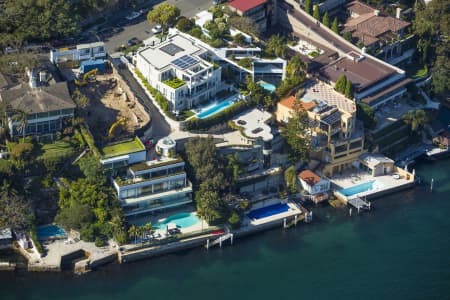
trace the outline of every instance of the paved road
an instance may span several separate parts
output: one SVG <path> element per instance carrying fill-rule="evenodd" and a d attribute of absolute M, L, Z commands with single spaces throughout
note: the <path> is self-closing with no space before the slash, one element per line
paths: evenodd
<path fill-rule="evenodd" d="M 133 37 L 136 37 L 141 40 L 147 39 L 152 35 L 151 30 L 154 24 L 149 24 L 146 19 L 146 14 L 143 15 L 122 27 L 124 30 L 108 38 L 104 38 L 108 52 L 113 53 L 115 49 L 126 42 Z M 175 4 L 181 11 L 181 15 L 191 18 L 200 11 L 208 9 L 212 4 L 212 0 L 167 0 L 166 3 Z M 160 2 L 158 1 L 151 1 L 152 4 L 147 7 L 149 9 Z M 123 22 L 124 18 L 122 17 L 117 23 Z"/>

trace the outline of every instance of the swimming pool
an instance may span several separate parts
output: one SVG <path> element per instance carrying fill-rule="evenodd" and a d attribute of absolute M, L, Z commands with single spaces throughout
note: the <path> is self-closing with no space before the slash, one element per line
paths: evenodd
<path fill-rule="evenodd" d="M 338 192 L 345 196 L 349 197 L 350 196 L 357 195 L 357 194 L 373 190 L 382 187 L 382 184 L 375 180 L 371 180 L 373 181 L 366 182 L 358 185 L 343 189 L 339 190 Z"/>
<path fill-rule="evenodd" d="M 282 203 L 278 203 L 273 205 L 272 205 L 254 210 L 250 211 L 247 215 L 249 218 L 254 219 L 259 219 L 286 212 L 289 210 L 289 206 L 286 204 Z"/>
<path fill-rule="evenodd" d="M 213 115 L 227 108 L 233 104 L 234 102 L 230 100 L 226 100 L 219 103 L 214 104 L 205 108 L 199 113 L 196 116 L 201 119 L 204 119 Z"/>
<path fill-rule="evenodd" d="M 270 83 L 264 82 L 260 82 L 259 84 L 266 90 L 272 92 L 274 92 L 276 90 L 276 86 Z"/>
<path fill-rule="evenodd" d="M 157 223 L 152 226 L 153 228 L 162 229 L 166 228 L 166 226 L 170 223 L 174 223 L 176 224 L 178 228 L 184 228 L 192 226 L 199 223 L 201 221 L 200 220 L 195 213 L 180 213 L 173 215 L 166 218 L 164 220 Z"/>
<path fill-rule="evenodd" d="M 54 225 L 45 225 L 47 226 L 42 226 L 37 228 L 37 233 L 38 239 L 45 240 L 45 239 L 54 238 L 63 238 L 67 237 L 67 234 L 64 229 L 58 226 Z"/>

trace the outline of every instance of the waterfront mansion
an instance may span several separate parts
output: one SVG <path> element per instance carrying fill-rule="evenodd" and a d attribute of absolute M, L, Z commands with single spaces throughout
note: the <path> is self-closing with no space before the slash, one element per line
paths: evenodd
<path fill-rule="evenodd" d="M 136 55 L 136 67 L 143 75 L 152 87 L 158 90 L 169 102 L 171 106 L 171 110 L 175 113 L 185 109 L 190 109 L 196 106 L 200 103 L 208 101 L 213 98 L 220 89 L 221 75 L 221 68 L 211 62 L 211 54 L 205 46 L 194 38 L 190 38 L 177 32 L 163 39 L 154 38 L 146 44 L 147 46 L 138 51 Z"/>
<path fill-rule="evenodd" d="M 335 91 L 331 86 L 324 82 L 315 79 L 306 82 L 298 100 L 307 113 L 310 120 L 312 149 L 311 158 L 321 162 L 322 172 L 325 176 L 331 177 L 335 172 L 341 172 L 345 169 L 350 167 L 358 162 L 360 155 L 365 152 L 364 147 L 364 133 L 362 124 L 358 123 L 356 117 L 356 106 L 354 101 L 349 99 Z M 287 122 L 293 110 L 296 98 L 293 96 L 283 99 L 278 103 L 276 115 L 278 122 Z"/>
<path fill-rule="evenodd" d="M 129 165 L 126 176 L 118 176 L 114 179 L 113 184 L 124 211 L 125 216 L 130 216 L 178 206 L 192 202 L 192 187 L 184 170 L 185 162 L 180 158 L 175 156 L 175 150 L 176 142 L 167 137 L 159 140 L 156 146 L 156 150 L 160 155 L 158 158 L 150 161 L 144 161 Z"/>

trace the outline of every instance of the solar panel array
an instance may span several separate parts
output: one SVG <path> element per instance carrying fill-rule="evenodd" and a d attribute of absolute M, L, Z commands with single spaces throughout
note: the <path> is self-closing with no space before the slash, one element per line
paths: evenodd
<path fill-rule="evenodd" d="M 181 69 L 185 69 L 189 67 L 198 63 L 199 61 L 191 56 L 187 55 L 184 55 L 176 59 L 171 62 L 176 66 Z"/>

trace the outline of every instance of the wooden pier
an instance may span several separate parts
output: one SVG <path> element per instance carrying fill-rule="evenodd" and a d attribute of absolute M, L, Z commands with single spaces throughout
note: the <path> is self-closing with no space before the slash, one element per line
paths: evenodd
<path fill-rule="evenodd" d="M 348 203 L 357 209 L 357 210 L 359 214 L 360 210 L 370 210 L 371 206 L 371 204 L 369 201 L 361 199 L 362 198 L 356 197 L 351 199 L 350 200 L 349 198 Z"/>

